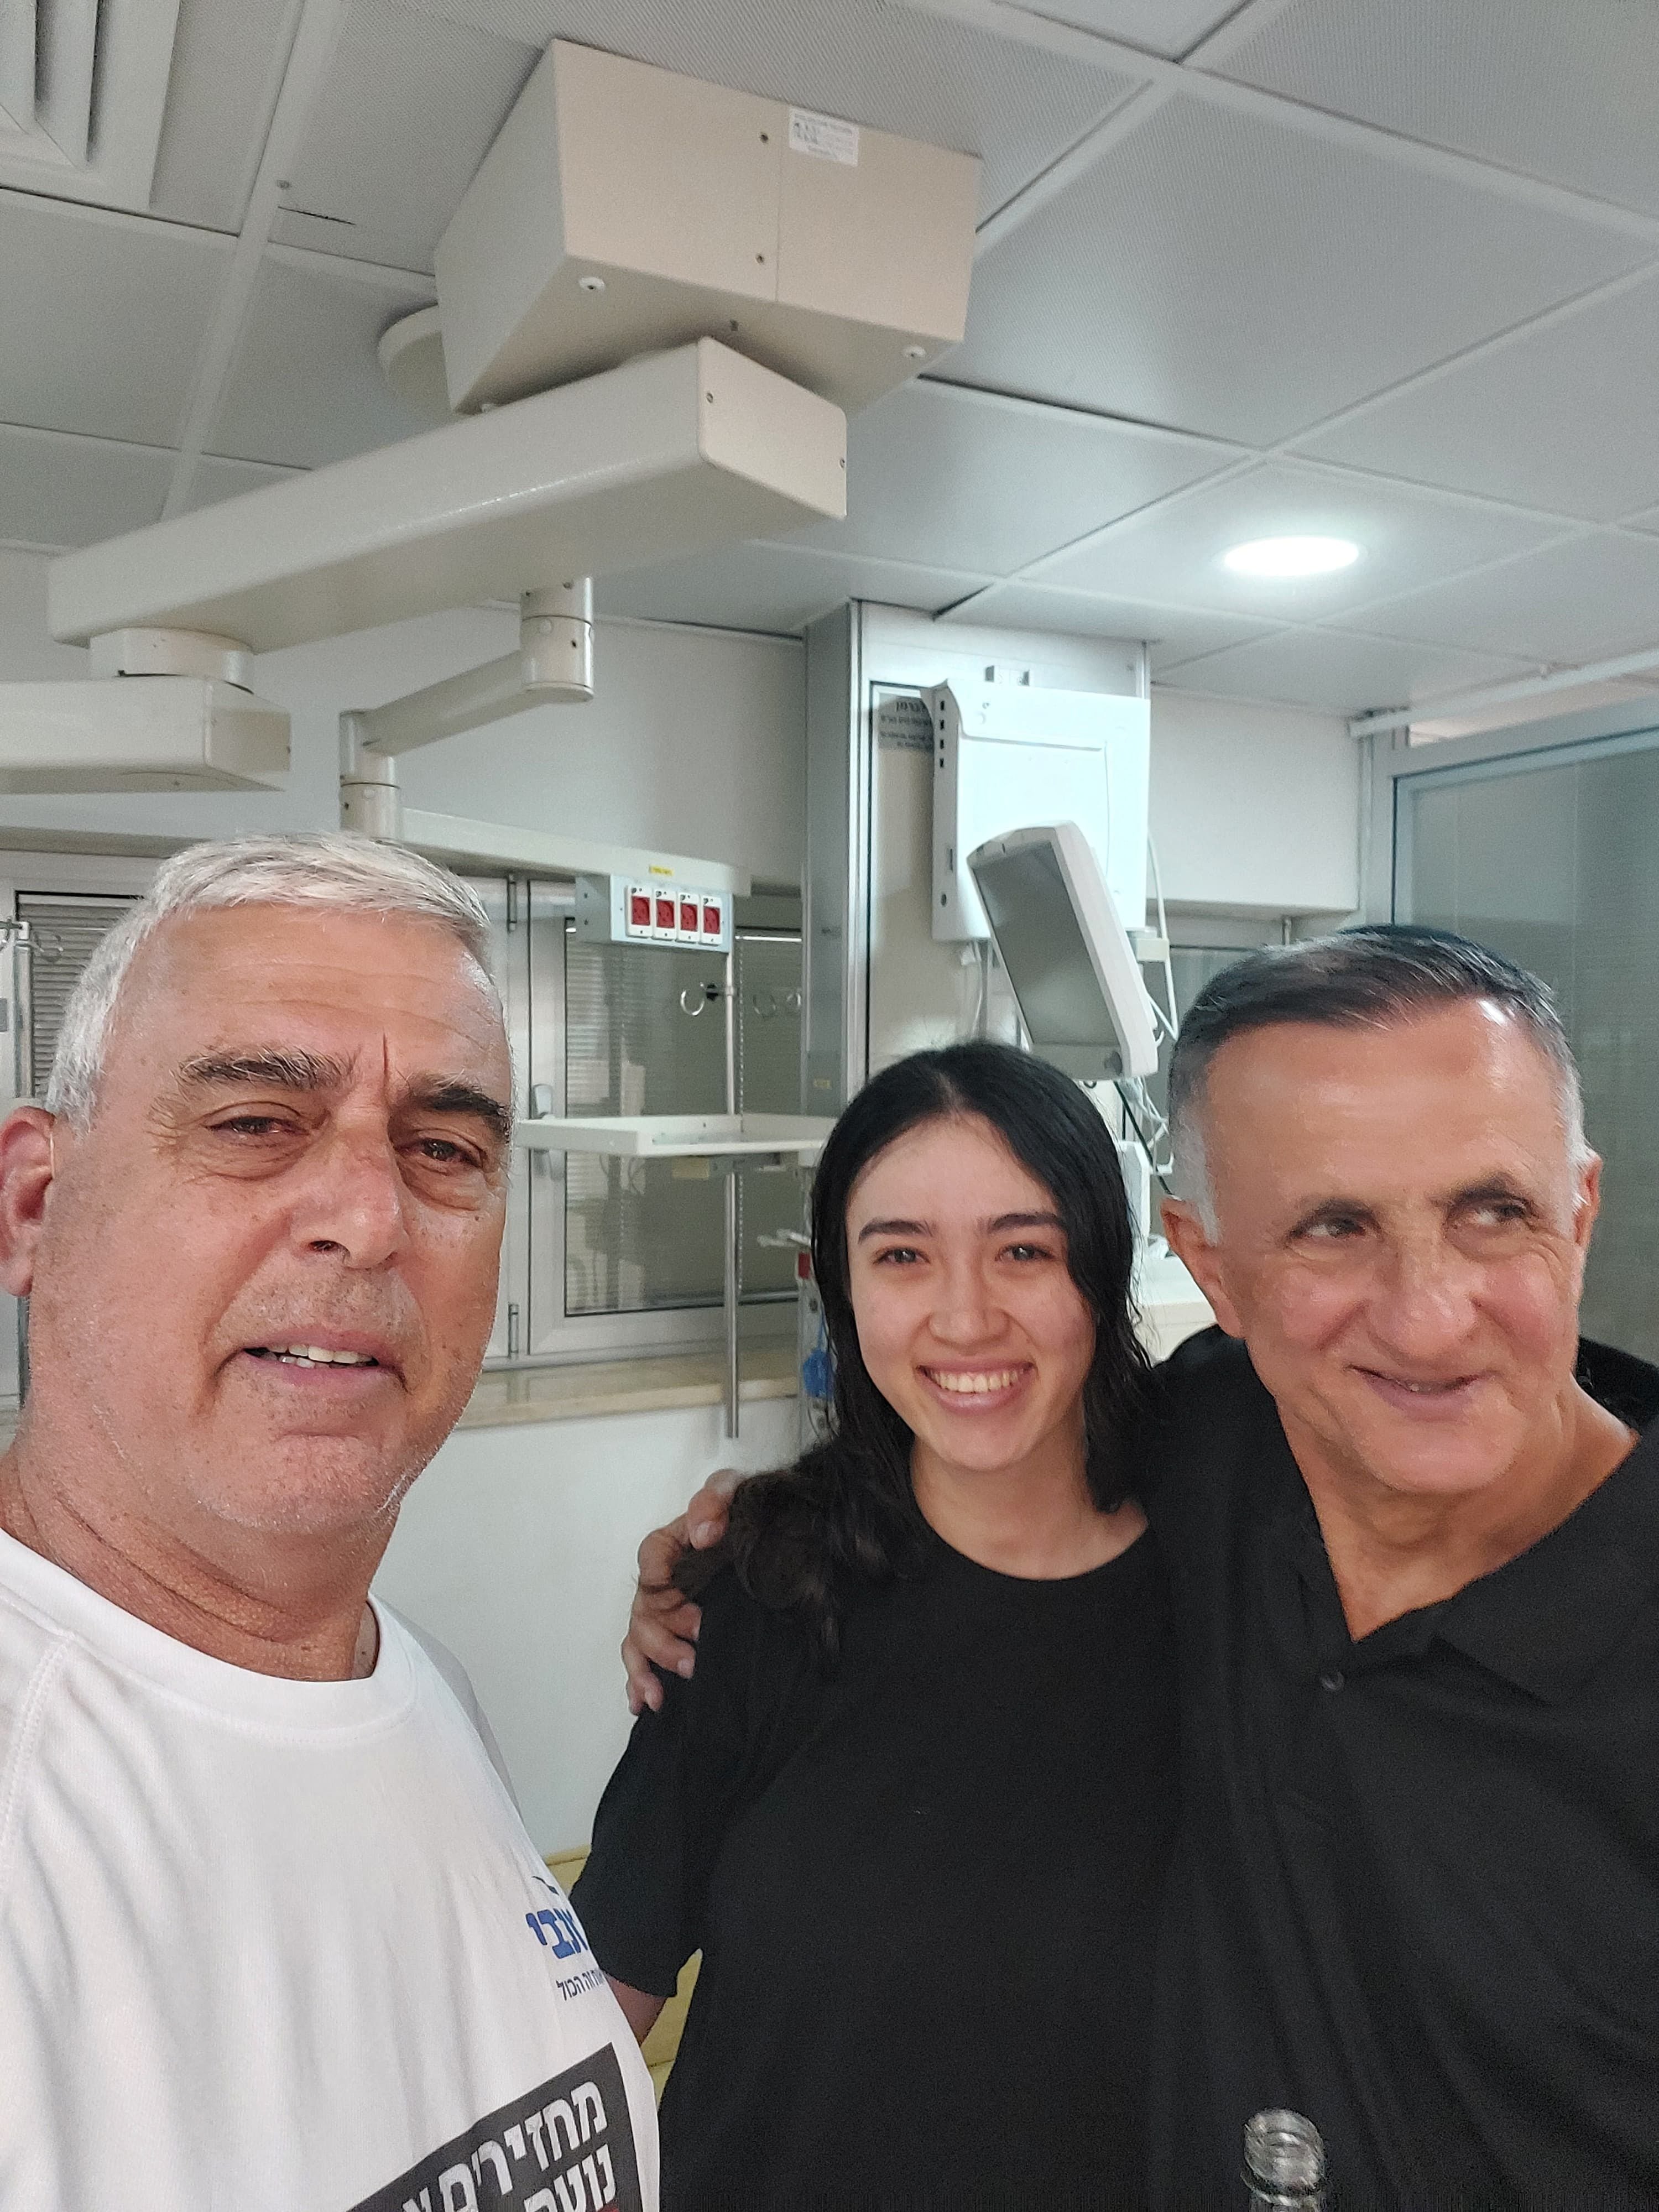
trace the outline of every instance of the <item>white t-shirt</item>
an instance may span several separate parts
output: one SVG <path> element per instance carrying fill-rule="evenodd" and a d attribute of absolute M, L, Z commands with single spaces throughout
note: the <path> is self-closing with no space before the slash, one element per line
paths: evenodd
<path fill-rule="evenodd" d="M 298 1683 L 230 1667 L 165 1636 L 0 1534 L 0 2203 L 9 2212 L 656 2212 L 658 2149 L 650 2077 L 567 1901 L 548 1876 L 483 1740 L 465 1678 L 380 1604 L 377 1668 L 368 1680 Z"/>

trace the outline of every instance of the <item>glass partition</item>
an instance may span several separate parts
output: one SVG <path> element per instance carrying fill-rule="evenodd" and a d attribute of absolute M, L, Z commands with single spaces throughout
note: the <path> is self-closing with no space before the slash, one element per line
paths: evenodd
<path fill-rule="evenodd" d="M 1539 974 L 1554 990 L 1583 1073 L 1588 1136 L 1605 1161 L 1603 1206 L 1589 1267 L 1582 1322 L 1586 1334 L 1652 1359 L 1659 1356 L 1659 730 L 1400 776 L 1396 784 L 1395 916 L 1448 928 L 1490 945 Z"/>

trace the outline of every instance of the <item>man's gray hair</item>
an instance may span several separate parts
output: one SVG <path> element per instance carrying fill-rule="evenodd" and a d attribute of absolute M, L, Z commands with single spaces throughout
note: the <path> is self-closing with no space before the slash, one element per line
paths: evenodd
<path fill-rule="evenodd" d="M 1209 1066 L 1223 1044 L 1234 1036 L 1272 1025 L 1304 1024 L 1343 1028 L 1384 1028 L 1451 1004 L 1477 1000 L 1498 1006 L 1521 1023 L 1558 1075 L 1564 1131 L 1575 1169 L 1593 1157 L 1585 1139 L 1579 1073 L 1553 995 L 1541 980 L 1496 952 L 1449 933 L 1407 925 L 1375 925 L 1248 955 L 1211 980 L 1182 1017 L 1169 1079 L 1168 1108 L 1177 1181 L 1212 1240 L 1218 1234 L 1216 1208 L 1206 1158 L 1203 1121 Z"/>
<path fill-rule="evenodd" d="M 448 931 L 489 980 L 489 925 L 484 908 L 474 891 L 457 877 L 405 848 L 345 832 L 321 831 L 240 837 L 191 845 L 162 863 L 147 895 L 100 940 L 70 998 L 63 1019 L 45 1101 L 47 1109 L 83 1128 L 94 1116 L 101 1070 L 121 993 L 141 947 L 164 922 L 195 913 L 250 904 L 276 904 L 425 919 Z"/>

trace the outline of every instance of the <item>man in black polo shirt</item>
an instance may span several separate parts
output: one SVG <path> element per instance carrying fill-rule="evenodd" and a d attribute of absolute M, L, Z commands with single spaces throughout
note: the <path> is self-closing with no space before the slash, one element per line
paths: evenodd
<path fill-rule="evenodd" d="M 1243 2122 L 1270 2105 L 1303 2111 L 1325 2135 L 1334 2200 L 1344 2211 L 1659 2206 L 1659 1370 L 1578 1341 L 1576 1316 L 1600 1172 L 1583 1140 L 1576 1069 L 1547 992 L 1510 963 L 1437 933 L 1383 928 L 1252 956 L 1203 993 L 1185 1018 L 1170 1088 L 1185 1201 L 1166 1209 L 1166 1226 L 1220 1321 L 1159 1370 L 1147 1449 L 1149 1507 L 1171 1575 L 1183 1661 L 1184 1811 L 1162 1962 L 1151 2194 L 1169 2212 L 1237 2203 Z M 646 1592 L 635 1618 L 642 1650 L 675 1663 L 665 1604 Z M 706 1490 L 690 1512 L 697 1540 L 714 1540 L 724 1506 Z"/>
<path fill-rule="evenodd" d="M 1576 1071 L 1547 994 L 1506 961 L 1431 932 L 1378 930 L 1259 956 L 1218 977 L 1185 1019 L 1170 1093 L 1186 1202 L 1167 1209 L 1170 1235 L 1221 1322 L 1160 1370 L 1153 1515 L 1173 1576 L 1185 1675 L 1185 1808 L 1164 1970 L 1152 2191 L 1172 2207 L 1228 2201 L 1244 2119 L 1270 2104 L 1303 2110 L 1325 2134 L 1334 2198 L 1345 2207 L 1622 2206 L 1659 2203 L 1659 1371 L 1579 1342 L 1576 1316 L 1600 1172 L 1583 1139 Z"/>

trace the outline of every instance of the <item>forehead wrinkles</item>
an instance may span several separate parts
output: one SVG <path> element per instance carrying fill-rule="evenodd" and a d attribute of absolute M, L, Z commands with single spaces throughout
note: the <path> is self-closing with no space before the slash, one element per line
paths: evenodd
<path fill-rule="evenodd" d="M 394 1053 L 423 1063 L 453 1060 L 455 1050 L 417 1042 L 405 1050 L 397 1031 L 406 1026 L 455 1037 L 471 1054 L 506 1065 L 508 1056 L 502 1009 L 490 978 L 466 949 L 437 926 L 414 917 L 252 906 L 211 909 L 168 919 L 141 946 L 125 981 L 110 1026 L 104 1066 L 135 1036 L 162 1047 L 159 1031 L 173 1023 L 204 1031 L 198 1058 L 292 1051 L 296 1058 L 311 1056 L 304 1045 L 281 1035 L 286 1023 L 302 1031 L 343 1024 L 380 1036 L 379 1059 L 390 1073 Z M 347 1066 L 361 1060 L 360 1047 L 335 1054 L 324 1046 L 319 1054 Z M 367 946 L 338 944 L 338 934 L 365 936 L 375 933 Z"/>
<path fill-rule="evenodd" d="M 1284 1068 L 1249 1091 L 1209 1121 L 1207 1154 L 1213 1190 L 1223 1207 L 1257 1213 L 1299 1214 L 1326 1204 L 1358 1205 L 1382 1217 L 1444 1211 L 1471 1191 L 1503 1187 L 1570 1216 L 1577 1183 L 1567 1128 L 1543 1065 L 1534 1085 L 1470 1083 L 1333 1080 L 1297 1086 Z"/>

